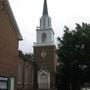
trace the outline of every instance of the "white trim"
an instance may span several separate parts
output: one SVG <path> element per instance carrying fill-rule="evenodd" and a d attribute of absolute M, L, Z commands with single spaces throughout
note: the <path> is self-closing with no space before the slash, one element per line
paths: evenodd
<path fill-rule="evenodd" d="M 8 78 L 6 77 L 0 77 L 0 80 L 7 81 L 8 81 Z"/>
<path fill-rule="evenodd" d="M 10 90 L 14 90 L 14 87 L 15 81 L 13 77 L 11 77 L 10 88 Z"/>
<path fill-rule="evenodd" d="M 33 45 L 33 46 L 37 47 L 38 46 L 55 46 L 55 44 L 53 43 L 38 43 L 34 42 Z"/>

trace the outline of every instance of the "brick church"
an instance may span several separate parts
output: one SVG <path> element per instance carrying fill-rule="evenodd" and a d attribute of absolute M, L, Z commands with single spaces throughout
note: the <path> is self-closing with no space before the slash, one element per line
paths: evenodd
<path fill-rule="evenodd" d="M 19 57 L 19 50 L 18 52 L 19 41 L 21 41 L 23 39 L 17 24 L 13 14 L 12 10 L 8 1 L 9 0 L 0 0 L 0 90 L 56 90 L 55 87 L 55 78 L 54 73 L 56 70 L 56 62 L 57 64 L 56 57 L 56 50 L 54 42 L 54 32 L 51 23 L 51 19 L 49 16 L 48 12 L 47 1 L 45 0 L 44 1 L 42 17 L 40 19 L 40 28 L 39 26 L 36 30 L 36 39 L 37 39 L 35 43 L 34 44 L 33 48 L 34 52 L 34 60 L 23 59 Z"/>
<path fill-rule="evenodd" d="M 54 33 L 51 23 L 51 18 L 49 16 L 48 11 L 47 2 L 48 1 L 44 0 L 44 3 L 42 17 L 40 19 L 40 28 L 39 26 L 36 30 L 36 36 L 37 34 L 36 38 L 37 40 L 34 44 L 34 59 L 36 64 L 37 80 L 37 86 L 38 90 L 55 90 L 55 80 L 54 73 L 56 70 L 56 52 L 55 52 L 56 50 L 54 40 Z"/>

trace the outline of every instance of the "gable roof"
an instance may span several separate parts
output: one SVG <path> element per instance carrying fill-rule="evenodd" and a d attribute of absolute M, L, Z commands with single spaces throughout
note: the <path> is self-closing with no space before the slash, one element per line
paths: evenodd
<path fill-rule="evenodd" d="M 19 29 L 16 21 L 13 13 L 8 0 L 0 0 L 3 1 L 6 8 L 8 14 L 11 22 L 17 35 L 18 40 L 23 40 L 22 36 Z"/>

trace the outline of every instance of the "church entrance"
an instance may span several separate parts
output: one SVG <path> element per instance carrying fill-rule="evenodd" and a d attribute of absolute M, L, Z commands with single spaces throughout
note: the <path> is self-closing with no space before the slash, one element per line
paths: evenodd
<path fill-rule="evenodd" d="M 41 89 L 49 89 L 50 87 L 50 77 L 49 73 L 42 70 L 42 71 L 38 73 L 38 88 Z"/>

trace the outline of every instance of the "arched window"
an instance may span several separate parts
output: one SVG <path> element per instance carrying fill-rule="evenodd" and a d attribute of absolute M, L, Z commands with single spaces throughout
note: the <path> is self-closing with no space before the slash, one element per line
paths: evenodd
<path fill-rule="evenodd" d="M 45 42 L 47 37 L 46 33 L 42 33 L 42 42 Z"/>
<path fill-rule="evenodd" d="M 43 18 L 43 26 L 45 29 L 46 23 L 46 18 Z"/>
<path fill-rule="evenodd" d="M 21 83 L 22 81 L 22 64 L 20 62 L 18 65 L 18 83 Z"/>
<path fill-rule="evenodd" d="M 31 69 L 31 79 L 30 77 L 32 85 L 33 84 L 33 80 L 34 76 L 33 78 L 34 74 L 34 71 L 32 67 Z"/>
<path fill-rule="evenodd" d="M 29 67 L 30 66 L 26 65 L 25 72 L 25 84 L 28 84 L 29 80 Z"/>

